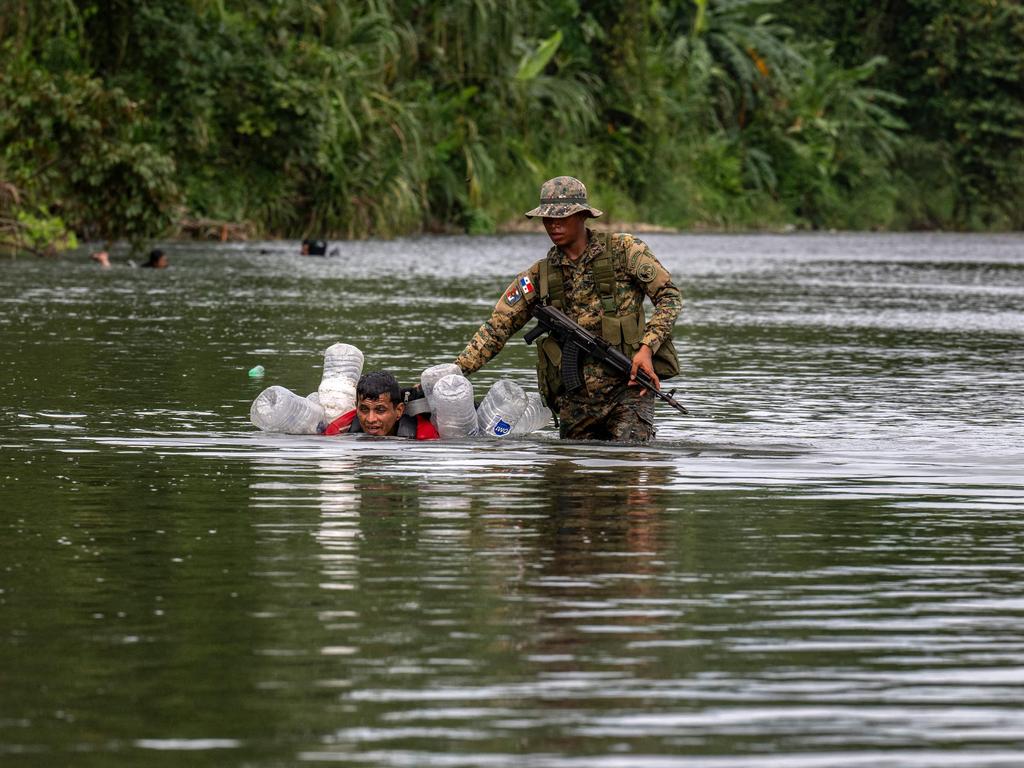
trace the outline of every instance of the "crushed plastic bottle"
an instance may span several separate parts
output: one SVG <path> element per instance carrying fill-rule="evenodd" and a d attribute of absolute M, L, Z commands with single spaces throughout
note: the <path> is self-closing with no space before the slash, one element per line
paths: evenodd
<path fill-rule="evenodd" d="M 444 363 L 429 367 L 422 372 L 420 378 L 421 387 L 431 410 L 433 410 L 434 405 L 432 399 L 433 390 L 437 382 L 445 376 L 452 375 L 462 375 L 462 372 L 458 365 L 453 363 Z"/>
<path fill-rule="evenodd" d="M 433 408 L 433 417 L 441 439 L 456 439 L 475 435 L 477 431 L 477 418 L 474 403 L 472 382 L 460 374 L 449 374 L 438 379 L 432 388 Z"/>
<path fill-rule="evenodd" d="M 247 371 L 250 378 L 260 378 L 264 376 L 265 372 L 265 367 L 261 365 L 257 365 Z"/>
<path fill-rule="evenodd" d="M 479 434 L 491 437 L 507 437 L 521 418 L 528 405 L 528 398 L 522 387 L 509 380 L 502 379 L 494 383 L 484 398 L 477 412 L 477 423 Z"/>
<path fill-rule="evenodd" d="M 552 412 L 545 406 L 539 393 L 527 392 L 528 404 L 523 414 L 512 430 L 511 435 L 518 436 L 531 433 L 547 426 L 552 421 Z"/>
<path fill-rule="evenodd" d="M 326 424 L 325 412 L 322 407 L 306 398 L 296 394 L 284 387 L 274 385 L 261 392 L 253 402 L 250 411 L 250 421 L 262 431 L 290 434 L 317 434 L 323 430 Z"/>
<path fill-rule="evenodd" d="M 318 389 L 319 399 L 330 421 L 355 408 L 356 396 L 356 386 L 360 377 L 364 361 L 363 353 L 356 347 L 343 343 L 337 343 L 330 346 L 325 353 L 322 379 Z"/>

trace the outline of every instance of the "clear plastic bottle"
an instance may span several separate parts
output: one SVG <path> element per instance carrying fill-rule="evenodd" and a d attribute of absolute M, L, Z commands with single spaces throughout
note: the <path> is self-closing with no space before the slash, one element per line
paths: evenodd
<path fill-rule="evenodd" d="M 503 437 L 508 436 L 521 418 L 528 405 L 528 398 L 522 387 L 512 381 L 502 379 L 495 383 L 484 398 L 477 412 L 477 422 L 479 433 L 489 437 Z"/>
<path fill-rule="evenodd" d="M 250 411 L 250 419 L 255 426 L 264 431 L 291 434 L 318 434 L 326 424 L 324 409 L 317 404 L 281 386 L 271 386 L 259 394 L 252 404 Z"/>
<path fill-rule="evenodd" d="M 538 430 L 548 425 L 552 419 L 552 412 L 545 406 L 539 393 L 527 392 L 528 404 L 522 416 L 512 429 L 511 436 L 517 436 L 527 434 Z"/>
<path fill-rule="evenodd" d="M 433 406 L 433 417 L 441 439 L 455 439 L 475 435 L 477 431 L 477 420 L 474 402 L 472 382 L 460 374 L 449 374 L 437 380 L 432 390 Z"/>
<path fill-rule="evenodd" d="M 355 408 L 356 394 L 356 386 L 360 377 L 364 361 L 363 353 L 357 347 L 344 343 L 337 343 L 332 345 L 325 351 L 322 380 L 318 389 L 319 399 L 330 421 Z"/>
<path fill-rule="evenodd" d="M 429 367 L 422 372 L 420 376 L 420 384 L 431 410 L 433 410 L 432 392 L 435 386 L 438 381 L 445 376 L 452 375 L 462 375 L 462 372 L 458 365 L 453 363 L 444 363 Z"/>

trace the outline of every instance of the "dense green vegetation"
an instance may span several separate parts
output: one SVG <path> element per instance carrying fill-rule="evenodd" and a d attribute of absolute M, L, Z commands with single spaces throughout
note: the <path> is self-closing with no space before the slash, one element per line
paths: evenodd
<path fill-rule="evenodd" d="M 258 0 L 0 0 L 0 241 L 39 251 L 60 242 L 62 230 L 88 238 L 149 238 L 240 225 L 264 235 L 382 236 L 421 231 L 489 232 L 533 204 L 541 180 L 561 172 L 581 176 L 611 215 L 682 227 L 1021 228 L 1024 217 L 1024 11 L 1018 0 L 792 0 L 785 4 L 755 0 L 591 0 Z"/>

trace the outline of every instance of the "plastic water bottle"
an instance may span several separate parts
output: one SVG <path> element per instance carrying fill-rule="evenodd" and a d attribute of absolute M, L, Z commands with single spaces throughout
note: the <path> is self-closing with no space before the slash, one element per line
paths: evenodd
<path fill-rule="evenodd" d="M 318 389 L 319 399 L 330 421 L 355 408 L 356 400 L 356 386 L 360 377 L 364 361 L 363 353 L 356 347 L 343 343 L 337 343 L 330 346 L 325 352 L 322 380 Z"/>
<path fill-rule="evenodd" d="M 511 436 L 517 436 L 527 434 L 538 430 L 548 425 L 552 418 L 552 412 L 545 406 L 539 393 L 527 392 L 528 404 L 522 416 L 512 429 Z"/>
<path fill-rule="evenodd" d="M 250 378 L 259 378 L 263 377 L 265 373 L 265 369 L 263 365 L 257 365 L 247 371 Z"/>
<path fill-rule="evenodd" d="M 490 437 L 507 437 L 521 418 L 528 405 L 528 398 L 522 387 L 512 381 L 503 379 L 495 383 L 484 398 L 477 412 L 477 423 L 480 434 Z"/>
<path fill-rule="evenodd" d="M 474 403 L 472 382 L 460 374 L 449 374 L 438 379 L 432 388 L 433 406 L 433 416 L 441 439 L 455 439 L 474 435 L 477 431 L 477 419 Z"/>
<path fill-rule="evenodd" d="M 315 404 L 322 407 L 320 400 L 318 391 L 314 391 L 306 396 L 306 399 Z"/>
<path fill-rule="evenodd" d="M 316 434 L 322 430 L 326 424 L 324 409 L 320 406 L 282 386 L 271 386 L 259 394 L 252 404 L 250 411 L 250 419 L 255 426 L 264 431 L 291 434 Z"/>
<path fill-rule="evenodd" d="M 453 363 L 443 363 L 427 368 L 421 373 L 420 380 L 421 387 L 428 402 L 429 407 L 433 412 L 434 406 L 432 398 L 433 389 L 438 381 L 445 376 L 452 375 L 462 375 L 462 372 L 458 365 Z"/>

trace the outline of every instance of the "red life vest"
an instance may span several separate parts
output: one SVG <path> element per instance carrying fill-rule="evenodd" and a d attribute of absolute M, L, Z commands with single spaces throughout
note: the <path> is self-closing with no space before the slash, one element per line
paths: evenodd
<path fill-rule="evenodd" d="M 439 435 L 427 414 L 419 414 L 414 417 L 402 416 L 399 422 L 399 436 L 406 437 L 413 437 L 417 440 L 430 440 L 439 439 Z M 357 411 L 355 409 L 340 416 L 328 425 L 323 434 L 328 436 L 346 432 L 362 432 L 356 417 Z M 356 425 L 356 429 L 352 429 L 352 425 Z"/>

